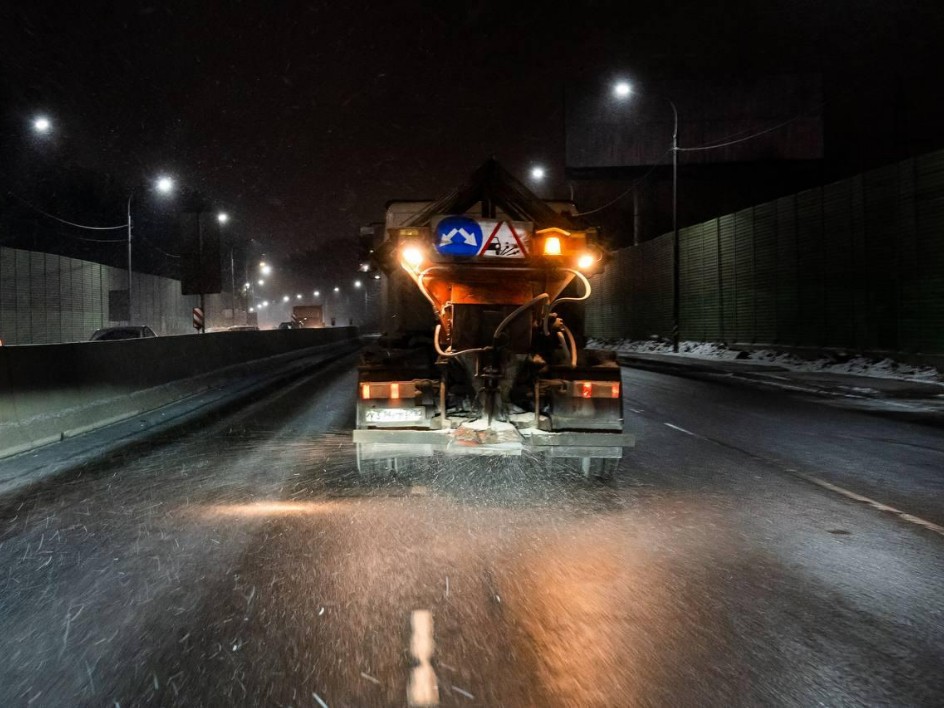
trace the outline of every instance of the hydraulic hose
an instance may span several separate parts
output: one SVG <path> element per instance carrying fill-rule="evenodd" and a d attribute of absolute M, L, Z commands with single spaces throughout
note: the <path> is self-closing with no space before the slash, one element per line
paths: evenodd
<path fill-rule="evenodd" d="M 516 318 L 524 312 L 530 309 L 538 303 L 544 300 L 550 300 L 549 293 L 542 293 L 527 303 L 522 305 L 505 317 L 495 330 L 493 336 L 493 343 L 497 340 L 502 331 Z"/>
<path fill-rule="evenodd" d="M 569 359 L 573 362 L 573 357 L 574 356 L 571 352 L 568 347 L 567 341 L 564 335 L 561 331 L 557 331 L 557 336 L 560 346 L 564 349 L 565 353 Z M 573 368 L 573 364 L 572 362 L 571 368 Z"/>
<path fill-rule="evenodd" d="M 437 324 L 434 333 L 434 347 L 437 353 L 441 356 L 449 358 L 471 353 L 491 350 L 493 347 L 489 346 L 478 348 L 472 348 L 463 350 L 456 352 L 449 352 L 442 349 L 439 342 L 439 338 L 442 328 L 441 324 Z"/>
<path fill-rule="evenodd" d="M 549 335 L 549 327 L 548 327 L 550 315 L 556 305 L 563 302 L 580 302 L 589 298 L 592 292 L 592 288 L 588 279 L 583 274 L 576 270 L 568 268 L 563 268 L 559 269 L 574 274 L 580 280 L 584 287 L 585 291 L 583 295 L 578 297 L 562 297 L 555 300 L 548 306 L 548 315 L 544 318 L 543 329 L 545 336 Z"/>
<path fill-rule="evenodd" d="M 570 329 L 562 324 L 562 328 L 569 341 L 570 347 L 569 351 L 571 363 L 571 368 L 576 368 L 578 355 L 576 341 Z M 564 351 L 567 351 L 566 346 Z"/>
<path fill-rule="evenodd" d="M 435 313 L 439 311 L 438 304 L 432 297 L 427 290 L 423 282 L 423 280 L 426 275 L 431 269 L 427 269 L 417 275 L 412 272 L 406 265 L 401 266 L 411 275 L 421 292 L 432 305 Z"/>

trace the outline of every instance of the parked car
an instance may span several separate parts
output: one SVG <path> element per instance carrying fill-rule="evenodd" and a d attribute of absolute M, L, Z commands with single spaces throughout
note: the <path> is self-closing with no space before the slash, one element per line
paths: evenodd
<path fill-rule="evenodd" d="M 90 337 L 90 341 L 106 341 L 130 339 L 149 338 L 156 336 L 149 326 L 143 325 L 132 325 L 128 326 L 123 326 L 102 328 L 95 331 Z"/>
<path fill-rule="evenodd" d="M 294 322 L 292 321 L 281 322 L 278 326 L 278 329 L 282 330 L 285 329 L 295 329 L 300 327 Z"/>

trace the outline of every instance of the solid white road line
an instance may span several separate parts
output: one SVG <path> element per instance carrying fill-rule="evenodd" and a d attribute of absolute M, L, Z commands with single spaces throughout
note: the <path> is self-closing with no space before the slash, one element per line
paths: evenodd
<path fill-rule="evenodd" d="M 410 646 L 411 654 L 418 663 L 412 670 L 407 690 L 408 702 L 410 706 L 439 706 L 439 695 L 436 675 L 430 663 L 435 649 L 435 643 L 433 637 L 433 620 L 431 610 L 414 610 L 411 617 L 412 633 Z"/>
<path fill-rule="evenodd" d="M 813 484 L 851 499 L 865 504 L 877 510 L 893 514 L 905 521 L 915 524 L 940 535 L 944 536 L 944 527 L 893 507 L 856 493 L 839 486 L 813 476 L 792 470 L 789 471 L 795 475 Z"/>
<path fill-rule="evenodd" d="M 670 428 L 691 436 L 695 436 L 695 434 L 685 429 L 670 423 L 663 423 Z"/>

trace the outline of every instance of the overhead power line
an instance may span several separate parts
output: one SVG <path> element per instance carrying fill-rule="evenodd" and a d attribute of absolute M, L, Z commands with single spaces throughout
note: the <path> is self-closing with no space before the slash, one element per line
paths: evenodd
<path fill-rule="evenodd" d="M 680 147 L 674 148 L 679 152 L 687 152 L 704 151 L 721 148 L 752 140 L 779 129 L 801 118 L 806 114 L 798 114 L 788 119 L 763 130 L 741 138 L 730 140 L 725 138 L 720 142 L 715 142 L 693 147 Z M 577 213 L 576 216 L 585 216 L 597 213 L 610 207 L 619 202 L 637 188 L 639 184 L 647 178 L 657 167 L 661 166 L 663 161 L 674 149 L 670 146 L 657 160 L 649 171 L 634 181 L 629 188 L 609 202 L 592 210 Z"/>
<path fill-rule="evenodd" d="M 778 124 L 753 134 L 738 139 L 721 142 L 709 143 L 701 146 L 691 147 L 680 147 L 676 149 L 680 152 L 704 151 L 726 147 L 751 140 L 779 129 L 801 118 L 805 114 L 799 114 Z"/>
<path fill-rule="evenodd" d="M 601 206 L 591 210 L 583 212 L 577 212 L 574 216 L 587 216 L 601 211 L 615 204 L 624 198 L 638 187 L 653 171 L 659 167 L 666 156 L 672 152 L 671 146 L 660 156 L 652 167 L 643 175 L 634 180 L 629 188 L 609 202 Z"/>
<path fill-rule="evenodd" d="M 14 193 L 8 191 L 8 194 L 40 214 L 61 223 L 78 228 L 88 230 L 115 230 L 128 228 L 127 222 L 123 224 L 114 226 L 91 226 L 80 224 L 60 218 L 41 209 Z"/>

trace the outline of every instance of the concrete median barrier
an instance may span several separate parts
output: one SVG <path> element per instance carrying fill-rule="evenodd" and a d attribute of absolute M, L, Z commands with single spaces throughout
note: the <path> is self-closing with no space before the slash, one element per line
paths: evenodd
<path fill-rule="evenodd" d="M 225 332 L 146 339 L 29 346 L 0 347 L 0 457 L 5 457 L 91 430 L 174 402 L 226 382 L 272 368 L 328 348 L 351 348 L 359 335 L 355 327 L 247 332 Z"/>

